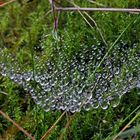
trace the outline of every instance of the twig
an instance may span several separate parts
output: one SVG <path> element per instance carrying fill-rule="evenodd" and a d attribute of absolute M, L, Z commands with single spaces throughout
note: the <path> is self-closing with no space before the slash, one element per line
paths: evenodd
<path fill-rule="evenodd" d="M 99 32 L 99 34 L 101 37 L 106 47 L 107 45 L 108 47 L 106 40 L 105 42 L 105 38 L 104 38 L 102 33 L 100 29 L 94 19 L 85 11 L 84 10 L 84 14 L 93 22 L 96 27 L 98 32 Z M 83 15 L 81 11 L 78 10 L 78 11 L 80 14 L 82 16 L 92 29 L 93 29 L 93 27 L 88 21 L 84 15 Z M 72 3 L 75 7 L 76 8 L 81 8 L 79 6 L 74 3 Z"/>
<path fill-rule="evenodd" d="M 61 134 L 58 140 L 63 140 L 64 134 L 65 132 L 69 127 L 76 115 L 76 112 L 75 115 L 74 113 L 72 117 L 71 115 L 71 119 L 70 117 L 69 122 L 68 120 L 64 128 L 63 129 Z"/>
<path fill-rule="evenodd" d="M 92 20 L 92 21 L 96 27 L 98 32 L 99 32 L 100 35 L 106 47 L 107 45 L 107 44 L 98 26 L 95 21 L 96 20 L 94 20 L 85 12 L 84 12 L 87 17 L 91 20 Z M 93 29 L 93 27 L 90 23 L 82 13 L 83 12 L 79 11 L 80 14 L 90 27 Z"/>
<path fill-rule="evenodd" d="M 0 115 L 1 115 L 8 120 L 14 124 L 12 125 L 14 125 L 28 137 L 32 140 L 36 140 L 35 139 L 32 135 L 31 137 L 31 134 L 30 134 L 20 126 L 10 118 L 10 117 L 0 110 Z"/>
<path fill-rule="evenodd" d="M 130 113 L 122 122 L 122 123 L 126 122 L 126 119 L 127 121 L 129 117 L 130 119 L 130 115 L 131 116 L 139 110 L 140 106 L 140 105 Z M 105 139 L 106 140 L 108 140 L 111 136 L 113 133 L 113 132 L 109 134 Z M 113 137 L 112 136 L 112 138 L 113 138 Z"/>
<path fill-rule="evenodd" d="M 105 45 L 108 46 L 108 45 L 102 33 L 95 20 L 86 12 L 84 12 L 92 22 L 93 22 L 97 29 Z"/>
<path fill-rule="evenodd" d="M 112 139 L 115 140 L 119 137 L 121 133 L 125 131 L 130 125 L 130 124 L 134 122 L 136 118 L 140 116 L 140 112 L 139 112 L 134 116 L 136 117 L 132 118 L 132 119 L 126 126 L 125 124 L 124 128 Z"/>
<path fill-rule="evenodd" d="M 106 6 L 101 3 L 97 2 L 93 0 L 88 0 L 89 2 L 95 4 L 99 6 L 105 7 Z"/>
<path fill-rule="evenodd" d="M 49 0 L 49 2 L 52 6 L 52 0 Z"/>
<path fill-rule="evenodd" d="M 9 1 L 4 3 L 0 5 L 0 7 L 3 7 L 11 3 L 16 2 L 16 0 L 11 0 Z"/>
<path fill-rule="evenodd" d="M 140 9 L 136 9 L 122 8 L 88 8 L 74 7 L 63 7 L 65 8 L 61 7 L 55 7 L 55 10 L 58 11 L 87 11 L 102 12 L 129 12 L 134 13 L 132 12 L 140 13 Z"/>
<path fill-rule="evenodd" d="M 51 6 L 51 10 L 53 15 L 54 25 L 54 31 L 56 31 L 58 26 L 58 16 L 56 16 L 55 4 L 55 0 L 49 0 L 49 2 Z M 61 11 L 56 11 L 59 12 Z"/>
<path fill-rule="evenodd" d="M 65 115 L 66 111 L 64 111 L 61 115 L 56 121 L 48 130 L 43 136 L 40 140 L 45 140 L 45 139 L 50 133 L 61 119 L 63 119 L 61 118 Z"/>
<path fill-rule="evenodd" d="M 7 93 L 0 90 L 0 94 L 1 93 L 5 95 L 9 95 Z"/>

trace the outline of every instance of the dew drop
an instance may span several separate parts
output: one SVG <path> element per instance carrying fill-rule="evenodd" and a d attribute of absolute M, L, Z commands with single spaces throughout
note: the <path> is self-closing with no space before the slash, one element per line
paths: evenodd
<path fill-rule="evenodd" d="M 103 99 L 102 98 L 99 102 L 100 106 L 103 110 L 106 110 L 108 107 L 109 106 L 107 100 Z"/>
<path fill-rule="evenodd" d="M 111 98 L 112 98 L 110 102 L 110 105 L 115 108 L 116 107 L 119 105 L 120 101 L 120 99 L 121 99 L 119 95 L 115 94 L 117 95 L 112 95 Z"/>

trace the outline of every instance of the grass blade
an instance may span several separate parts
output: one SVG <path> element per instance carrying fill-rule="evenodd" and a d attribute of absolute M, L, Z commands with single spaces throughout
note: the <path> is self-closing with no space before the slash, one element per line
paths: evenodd
<path fill-rule="evenodd" d="M 61 120 L 64 115 L 65 115 L 66 111 L 61 114 L 61 115 L 56 121 L 48 130 L 43 136 L 40 140 L 45 140 L 45 139 L 55 127 L 60 120 Z"/>

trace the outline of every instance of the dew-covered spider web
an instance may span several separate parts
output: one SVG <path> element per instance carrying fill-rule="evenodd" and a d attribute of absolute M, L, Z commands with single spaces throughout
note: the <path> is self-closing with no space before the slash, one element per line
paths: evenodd
<path fill-rule="evenodd" d="M 106 109 L 111 105 L 111 106 L 115 107 L 119 104 L 121 96 L 127 93 L 131 90 L 136 87 L 140 87 L 140 46 L 137 44 L 129 45 L 123 42 L 119 42 L 112 50 L 104 60 L 98 69 L 96 69 L 99 64 L 107 52 L 108 51 L 104 45 L 98 44 L 100 45 L 84 46 L 79 50 L 69 57 L 68 57 L 63 48 L 59 48 L 54 51 L 51 55 L 52 57 L 42 62 L 42 60 L 39 55 L 34 54 L 33 62 L 28 62 L 23 65 L 19 63 L 18 57 L 15 57 L 16 54 L 8 53 L 4 49 L 0 51 L 0 55 L 2 62 L 0 62 L 0 74 L 3 76 L 9 77 L 11 80 L 19 84 L 24 90 L 29 92 L 36 103 L 46 111 L 58 109 L 59 110 L 64 110 L 72 112 L 77 112 L 83 109 L 88 111 L 92 108 L 96 109 L 99 107 Z M 32 65 L 32 68 L 29 68 L 28 65 Z"/>

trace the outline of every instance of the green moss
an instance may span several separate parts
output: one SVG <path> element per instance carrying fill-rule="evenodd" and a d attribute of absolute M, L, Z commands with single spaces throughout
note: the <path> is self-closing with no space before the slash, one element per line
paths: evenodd
<path fill-rule="evenodd" d="M 28 3 L 26 2 L 20 3 L 12 3 L 5 7 L 0 9 L 0 48 L 13 53 L 13 54 L 17 54 L 18 61 L 22 64 L 30 64 L 29 69 L 31 69 L 33 65 L 32 66 L 33 53 L 41 57 L 42 64 L 47 59 L 53 59 L 53 57 L 57 57 L 57 51 L 63 49 L 64 53 L 68 59 L 76 53 L 87 47 L 91 47 L 94 43 L 96 46 L 99 42 L 103 42 L 95 25 L 89 18 L 87 18 L 88 22 L 94 27 L 92 29 L 82 17 L 79 13 L 69 12 L 60 12 L 57 32 L 54 32 L 53 28 L 54 28 L 53 14 L 46 14 L 50 10 L 50 6 L 47 0 L 41 0 L 39 1 L 35 0 Z M 82 111 L 77 114 L 65 134 L 64 139 L 85 140 L 85 139 L 94 140 L 99 140 L 117 134 L 124 125 L 132 119 L 134 115 L 131 115 L 129 119 L 124 122 L 123 121 L 139 104 L 139 99 L 138 90 L 133 90 L 130 94 L 124 95 L 120 105 L 116 109 L 109 108 L 108 110 L 104 111 L 100 109 L 96 110 L 91 109 L 89 112 Z M 22 121 L 22 126 L 36 137 L 37 140 L 41 138 L 44 134 L 61 114 L 63 112 L 57 111 L 46 112 L 35 104 L 31 98 L 29 93 L 27 93 L 20 87 L 16 84 L 13 84 L 8 78 L 4 82 L 0 82 L 0 90 L 5 92 L 9 95 L 4 95 L 0 92 L 0 109 L 9 115 L 14 120 L 18 122 Z M 129 13 L 94 12 L 90 12 L 89 15 L 95 20 L 105 39 L 108 44 L 108 48 L 113 43 L 131 21 L 140 15 L 133 15 Z M 99 7 L 99 4 L 105 7 L 133 7 L 137 8 L 140 6 L 138 0 L 126 2 L 125 0 L 121 0 L 116 2 L 108 0 L 99 0 L 94 4 L 87 1 L 75 0 L 76 4 L 82 7 Z M 139 43 L 140 34 L 139 30 L 140 24 L 140 18 L 137 22 L 130 27 L 120 39 L 123 40 L 131 45 L 134 43 Z M 56 140 L 60 135 L 67 121 L 66 116 L 64 117 L 51 133 L 47 139 L 48 140 Z M 4 135 L 7 130 L 13 125 L 0 115 L 0 135 Z M 26 140 L 27 138 L 21 133 L 15 129 L 13 139 L 17 140 L 22 138 Z M 73 6 L 68 2 L 57 1 L 59 6 Z M 131 125 L 139 124 L 139 118 Z M 0 57 L 0 62 L 4 59 Z M 24 117 L 28 117 L 25 120 Z"/>

